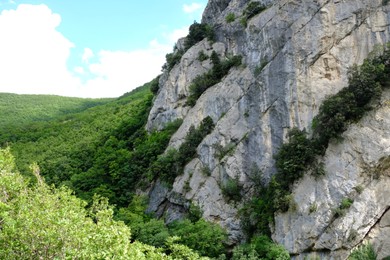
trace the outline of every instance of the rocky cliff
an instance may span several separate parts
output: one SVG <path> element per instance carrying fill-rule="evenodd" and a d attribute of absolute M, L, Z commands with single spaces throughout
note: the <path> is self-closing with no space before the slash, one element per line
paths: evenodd
<path fill-rule="evenodd" d="M 259 2 L 267 8 L 245 20 L 245 12 L 250 0 L 210 0 L 204 12 L 202 23 L 211 25 L 216 33 L 214 42 L 205 39 L 188 49 L 175 66 L 160 77 L 160 88 L 149 116 L 147 130 L 163 128 L 167 123 L 179 118 L 183 120 L 183 124 L 171 139 L 170 146 L 177 148 L 183 141 L 190 127 L 199 125 L 204 118 L 210 115 L 216 126 L 197 148 L 198 156 L 186 165 L 183 175 L 177 177 L 171 190 L 158 182 L 151 188 L 149 210 L 164 214 L 168 221 L 179 217 L 191 201 L 202 209 L 204 219 L 218 223 L 229 231 L 231 243 L 243 239 L 238 212 L 241 204 L 223 197 L 222 188 L 231 180 L 237 180 L 243 197 L 250 197 L 251 191 L 250 171 L 255 167 L 263 172 L 265 182 L 275 173 L 274 155 L 285 139 L 287 131 L 293 127 L 310 130 L 311 122 L 323 100 L 346 86 L 348 81 L 348 69 L 354 64 L 360 64 L 376 46 L 390 41 L 390 6 L 381 0 L 265 0 Z M 272 238 L 287 248 L 298 260 L 312 252 L 324 257 L 339 259 L 347 256 L 351 249 L 366 240 L 371 241 L 381 257 L 389 255 L 390 215 L 389 164 L 390 148 L 390 93 L 386 92 L 383 96 L 379 107 L 367 115 L 357 124 L 352 125 L 343 135 L 343 141 L 329 146 L 324 157 L 326 175 L 318 179 L 307 176 L 293 187 L 293 197 L 298 207 L 294 210 L 276 215 Z M 199 59 L 200 51 L 209 56 L 215 51 L 221 58 L 242 55 L 242 65 L 231 69 L 227 76 L 204 92 L 193 107 L 186 105 L 186 98 L 190 93 L 189 86 L 196 76 L 204 74 L 212 68 L 211 59 Z M 353 204 L 342 217 L 334 219 L 332 212 L 346 197 L 353 198 Z"/>

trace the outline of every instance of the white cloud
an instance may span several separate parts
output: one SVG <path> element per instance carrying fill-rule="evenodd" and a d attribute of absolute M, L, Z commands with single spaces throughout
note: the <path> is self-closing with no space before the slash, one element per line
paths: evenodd
<path fill-rule="evenodd" d="M 0 69 L 1 73 L 0 82 L 0 91 L 5 92 L 28 93 L 58 93 L 54 90 L 60 90 L 59 92 L 65 93 L 65 89 L 69 86 L 74 86 L 78 84 L 78 79 L 73 77 L 68 71 L 66 67 L 66 62 L 69 56 L 73 44 L 55 29 L 61 23 L 61 18 L 58 14 L 53 14 L 49 8 L 45 5 L 19 5 L 16 10 L 2 11 L 0 15 Z"/>
<path fill-rule="evenodd" d="M 74 68 L 74 72 L 76 72 L 78 74 L 84 74 L 85 72 L 84 68 L 79 66 L 78 66 Z"/>
<path fill-rule="evenodd" d="M 179 38 L 181 38 L 187 36 L 189 31 L 189 27 L 187 26 L 179 29 L 175 29 L 173 32 L 167 33 L 163 33 L 163 35 L 166 41 L 171 47 L 172 48 L 173 46 Z"/>
<path fill-rule="evenodd" d="M 18 5 L 16 10 L 1 11 L 0 16 L 0 92 L 6 92 L 26 94 L 53 94 L 69 96 L 90 97 L 117 97 L 151 80 L 161 73 L 161 68 L 165 61 L 165 55 L 172 51 L 173 46 L 177 39 L 188 34 L 188 27 L 175 30 L 170 33 L 163 34 L 164 39 L 160 41 L 152 40 L 146 48 L 137 50 L 118 51 L 112 50 L 93 50 L 85 47 L 83 53 L 79 58 L 79 63 L 70 69 L 66 66 L 70 55 L 70 50 L 75 47 L 73 43 L 56 30 L 61 22 L 61 18 L 58 14 L 54 14 L 46 5 Z"/>
<path fill-rule="evenodd" d="M 84 48 L 84 52 L 82 56 L 82 61 L 86 63 L 89 63 L 89 60 L 94 57 L 94 55 L 93 51 L 89 48 Z"/>
<path fill-rule="evenodd" d="M 165 60 L 165 54 L 171 51 L 172 47 L 171 45 L 163 45 L 154 40 L 149 45 L 147 49 L 136 50 L 132 51 L 100 51 L 98 55 L 98 62 L 88 65 L 89 72 L 96 76 L 94 78 L 87 81 L 84 87 L 94 92 L 98 96 L 119 96 L 151 80 L 161 73 L 161 67 Z"/>
<path fill-rule="evenodd" d="M 199 10 L 203 7 L 203 5 L 199 3 L 191 3 L 190 5 L 184 4 L 183 7 L 183 11 L 186 13 L 193 13 Z"/>

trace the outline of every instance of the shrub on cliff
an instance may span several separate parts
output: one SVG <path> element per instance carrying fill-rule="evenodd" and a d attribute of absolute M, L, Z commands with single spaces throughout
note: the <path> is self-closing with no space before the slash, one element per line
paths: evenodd
<path fill-rule="evenodd" d="M 223 61 L 221 61 L 217 53 L 213 51 L 210 58 L 213 64 L 213 68 L 205 74 L 199 75 L 193 80 L 189 88 L 190 93 L 187 99 L 186 105 L 194 106 L 199 97 L 209 88 L 214 85 L 220 82 L 223 77 L 226 76 L 231 68 L 241 65 L 242 57 L 238 55 L 234 56 Z"/>

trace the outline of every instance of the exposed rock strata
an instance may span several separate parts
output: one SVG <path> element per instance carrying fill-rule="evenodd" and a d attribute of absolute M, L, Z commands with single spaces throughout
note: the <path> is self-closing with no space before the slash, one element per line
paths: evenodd
<path fill-rule="evenodd" d="M 170 147 L 179 147 L 191 125 L 197 126 L 205 117 L 210 116 L 216 124 L 215 130 L 203 140 L 197 149 L 199 156 L 186 166 L 184 175 L 178 177 L 173 186 L 173 192 L 166 192 L 164 196 L 168 204 L 177 206 L 169 194 L 178 194 L 200 206 L 206 219 L 219 223 L 228 229 L 232 241 L 239 241 L 242 237 L 237 209 L 239 205 L 228 201 L 222 196 L 220 187 L 229 178 L 238 178 L 243 187 L 243 195 L 249 194 L 251 185 L 248 175 L 254 165 L 262 170 L 266 179 L 275 172 L 273 156 L 283 141 L 287 130 L 294 126 L 310 130 L 311 121 L 326 96 L 336 93 L 347 84 L 348 68 L 356 63 L 360 64 L 375 47 L 390 41 L 390 6 L 382 6 L 382 0 L 294 0 L 260 1 L 267 5 L 267 9 L 249 20 L 245 28 L 240 22 L 240 17 L 248 1 L 242 0 L 210 0 L 202 20 L 213 25 L 216 32 L 216 42 L 212 44 L 205 39 L 188 50 L 177 65 L 160 79 L 160 90 L 150 114 L 147 126 L 149 130 L 162 128 L 166 123 L 178 118 L 183 118 L 183 124 L 171 140 Z M 381 157 L 389 155 L 390 130 L 386 113 L 387 106 L 383 106 L 352 127 L 345 134 L 345 142 L 330 145 L 325 157 L 327 175 L 318 181 L 306 176 L 295 188 L 294 196 L 299 206 L 298 211 L 277 216 L 273 238 L 285 246 L 293 255 L 313 250 L 336 258 L 344 255 L 364 238 L 381 242 L 388 229 L 388 225 L 378 221 L 389 205 L 386 193 L 387 177 L 370 179 L 364 169 L 377 166 Z M 185 106 L 190 84 L 195 77 L 208 71 L 213 66 L 209 60 L 200 62 L 197 58 L 200 50 L 209 55 L 214 50 L 222 57 L 239 54 L 243 56 L 244 67 L 234 68 L 221 82 L 210 88 L 201 96 L 194 107 Z M 332 208 L 337 207 L 344 196 L 353 196 L 355 201 L 344 217 L 337 219 L 332 218 Z M 235 147 L 224 158 L 218 158 L 218 147 L 228 146 Z M 308 207 L 316 201 L 319 211 L 308 215 Z M 231 23 L 226 23 L 225 16 L 233 12 L 237 18 Z M 354 187 L 361 185 L 365 188 L 361 194 L 356 194 Z M 153 202 L 159 195 L 152 195 Z M 209 177 L 204 171 L 211 171 Z"/>

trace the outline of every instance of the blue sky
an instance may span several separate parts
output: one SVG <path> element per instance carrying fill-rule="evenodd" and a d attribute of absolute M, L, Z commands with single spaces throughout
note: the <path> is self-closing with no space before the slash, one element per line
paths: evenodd
<path fill-rule="evenodd" d="M 85 97 L 117 97 L 152 79 L 159 74 L 165 59 L 165 54 L 171 51 L 177 39 L 186 35 L 189 27 L 195 20 L 199 22 L 208 0 L 157 0 L 141 1 L 121 0 L 101 1 L 93 0 L 0 0 L 0 86 L 0 92 L 7 92 L 25 94 L 52 94 Z"/>

